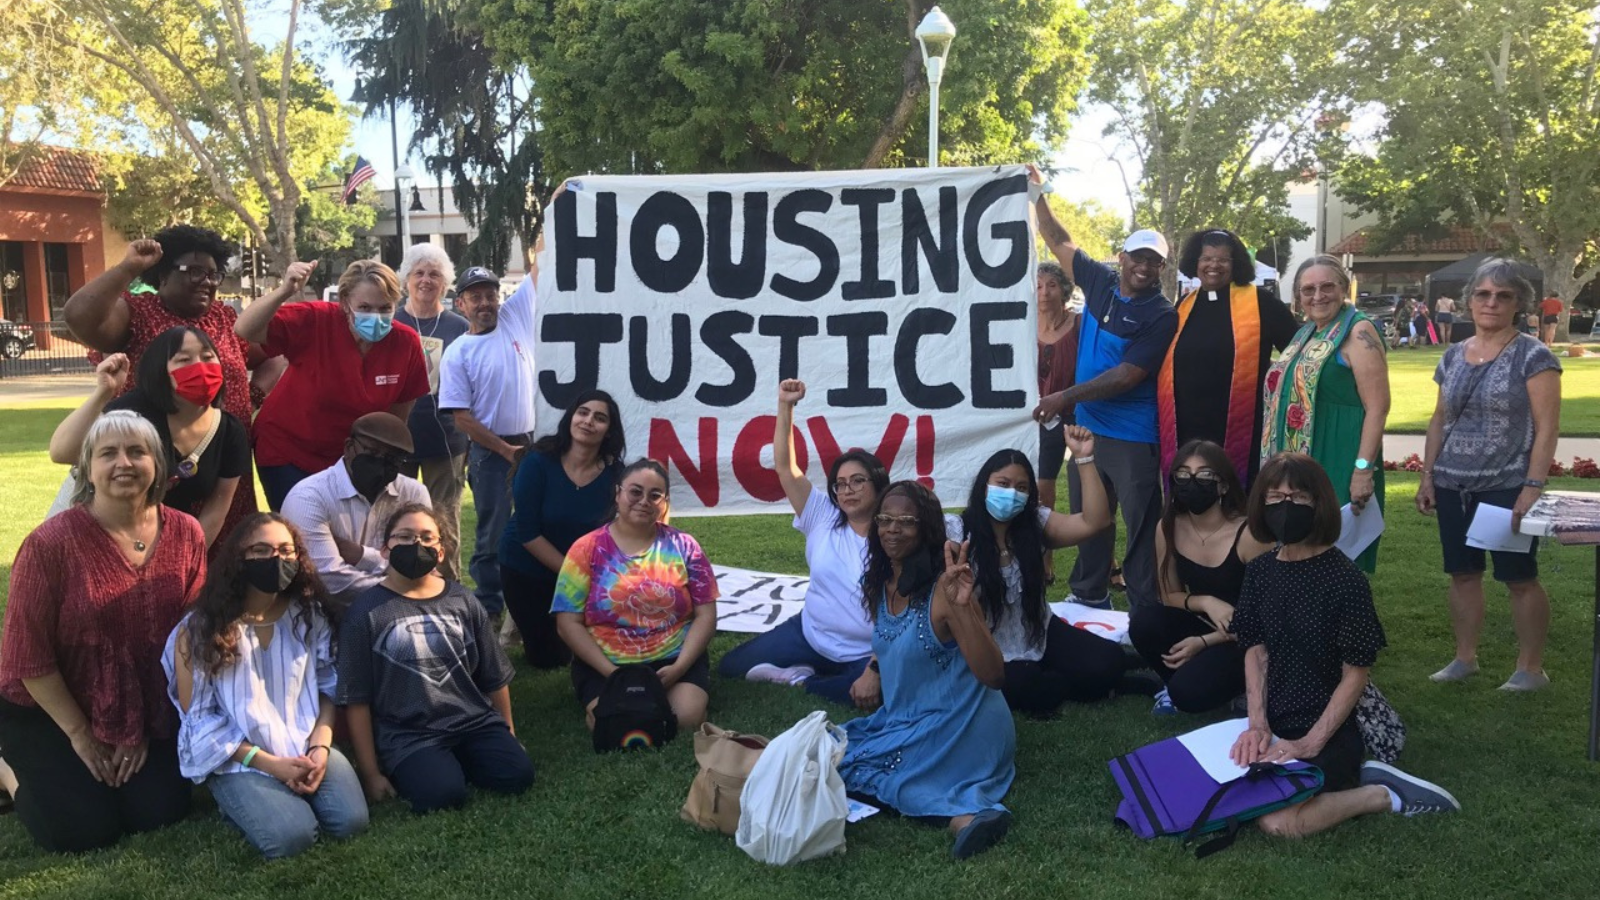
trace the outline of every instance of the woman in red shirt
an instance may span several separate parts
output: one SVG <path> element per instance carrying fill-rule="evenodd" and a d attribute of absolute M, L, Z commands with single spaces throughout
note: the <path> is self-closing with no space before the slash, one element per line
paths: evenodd
<path fill-rule="evenodd" d="M 224 410 L 250 429 L 252 422 L 252 370 L 258 381 L 275 379 L 278 366 L 266 360 L 261 351 L 234 335 L 235 309 L 215 298 L 234 247 L 215 231 L 190 225 L 174 225 L 157 232 L 152 239 L 135 240 L 128 245 L 124 259 L 74 293 L 64 307 L 64 317 L 73 335 L 90 348 L 89 359 L 97 365 L 109 354 L 122 353 L 128 357 L 131 376 L 118 392 L 118 397 L 138 387 L 137 371 L 141 357 L 155 339 L 173 327 L 188 326 L 203 332 L 214 345 L 223 376 Z M 228 534 L 236 523 L 257 510 L 253 474 L 248 468 L 241 478 L 218 534 Z M 136 281 L 154 291 L 130 292 Z"/>
<path fill-rule="evenodd" d="M 196 519 L 161 505 L 167 482 L 166 458 L 154 425 L 131 410 L 103 414 L 89 429 L 80 455 L 73 506 L 36 528 L 24 541 L 14 562 L 0 641 L 0 750 L 16 775 L 16 814 L 37 844 L 50 852 L 77 852 L 109 846 L 126 834 L 162 828 L 183 818 L 190 808 L 190 786 L 180 773 L 176 753 L 176 720 L 159 660 L 166 638 L 205 580 L 206 542 Z"/>
<path fill-rule="evenodd" d="M 393 321 L 401 287 L 394 272 L 378 261 L 361 260 L 351 264 L 338 280 L 338 304 L 319 302 L 285 303 L 298 295 L 298 288 L 281 289 L 253 303 L 239 318 L 234 328 L 240 338 L 260 345 L 268 357 L 284 356 L 289 365 L 264 405 L 255 424 L 255 457 L 269 507 L 276 512 L 294 484 L 340 461 L 352 422 L 364 414 L 387 411 L 405 422 L 416 399 L 431 391 L 419 335 L 410 327 Z M 303 284 L 316 263 L 293 263 L 283 276 L 286 287 Z"/>

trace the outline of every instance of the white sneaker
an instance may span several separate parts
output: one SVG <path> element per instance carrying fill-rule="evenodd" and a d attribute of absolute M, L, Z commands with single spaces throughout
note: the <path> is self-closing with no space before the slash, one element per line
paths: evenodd
<path fill-rule="evenodd" d="M 745 676 L 747 680 L 755 682 L 765 682 L 793 686 L 799 686 L 815 674 L 815 669 L 802 665 L 787 667 L 779 667 L 772 664 L 762 663 L 752 667 Z"/>
<path fill-rule="evenodd" d="M 506 612 L 498 633 L 498 641 L 502 649 L 510 649 L 520 645 L 522 640 L 519 630 L 513 618 Z"/>

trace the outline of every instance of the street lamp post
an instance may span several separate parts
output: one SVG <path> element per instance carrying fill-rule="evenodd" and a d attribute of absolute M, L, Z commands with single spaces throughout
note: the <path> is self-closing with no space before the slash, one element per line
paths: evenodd
<path fill-rule="evenodd" d="M 396 198 L 396 206 L 401 212 L 401 217 L 397 224 L 400 240 L 400 248 L 402 256 L 411 243 L 410 234 L 410 209 L 405 206 L 401 200 L 406 189 L 414 181 L 414 173 L 408 165 L 402 164 L 394 170 L 394 175 Z"/>
<path fill-rule="evenodd" d="M 945 63 L 956 32 L 955 26 L 938 6 L 933 6 L 916 28 L 915 34 L 920 46 L 930 91 L 929 106 L 928 167 L 938 166 L 939 91 Z"/>

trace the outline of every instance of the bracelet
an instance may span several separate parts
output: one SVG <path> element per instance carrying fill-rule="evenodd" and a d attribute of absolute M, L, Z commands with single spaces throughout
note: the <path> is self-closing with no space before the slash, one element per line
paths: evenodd
<path fill-rule="evenodd" d="M 252 761 L 259 751 L 260 750 L 259 746 L 253 746 L 246 754 L 241 762 L 241 765 L 246 768 L 251 768 Z"/>
<path fill-rule="evenodd" d="M 308 746 L 306 752 L 308 756 L 313 751 L 317 749 L 322 749 L 326 751 L 331 755 L 331 745 L 325 744 L 314 744 Z"/>
<path fill-rule="evenodd" d="M 1546 482 L 1543 480 L 1529 478 L 1524 480 L 1523 487 L 1531 487 L 1541 489 L 1545 487 Z"/>
<path fill-rule="evenodd" d="M 1074 464 L 1081 466 L 1091 464 L 1094 462 L 1095 458 L 1093 454 L 1079 458 L 1075 457 L 1073 460 Z"/>
<path fill-rule="evenodd" d="M 1209 648 L 1209 640 L 1208 642 L 1209 635 L 1202 635 L 1201 638 L 1203 647 Z"/>
<path fill-rule="evenodd" d="M 1183 606 L 1186 611 L 1193 612 L 1190 603 L 1192 592 L 1190 593 L 1186 593 L 1185 597 L 1183 601 Z"/>

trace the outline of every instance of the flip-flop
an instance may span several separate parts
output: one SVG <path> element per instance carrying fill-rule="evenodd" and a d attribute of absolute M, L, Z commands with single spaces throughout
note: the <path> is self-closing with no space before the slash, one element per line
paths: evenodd
<path fill-rule="evenodd" d="M 968 825 L 959 832 L 952 847 L 952 857 L 957 860 L 964 860 L 983 852 L 996 844 L 1006 835 L 1012 822 L 1012 816 L 1007 810 L 989 809 L 976 814 Z"/>

